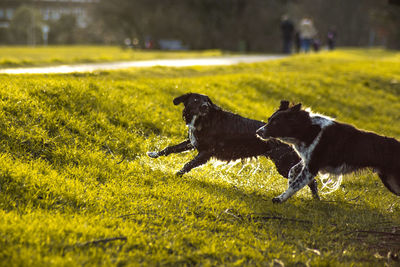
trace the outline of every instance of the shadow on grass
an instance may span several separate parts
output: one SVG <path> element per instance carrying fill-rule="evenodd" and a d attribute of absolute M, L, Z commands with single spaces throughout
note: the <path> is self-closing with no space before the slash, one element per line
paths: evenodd
<path fill-rule="evenodd" d="M 257 224 L 258 229 L 272 230 L 278 237 L 281 231 L 285 231 L 292 235 L 292 241 L 287 242 L 298 242 L 293 240 L 314 241 L 322 247 L 326 239 L 336 240 L 346 246 L 367 248 L 382 254 L 393 253 L 395 258 L 400 249 L 400 226 L 394 215 L 384 210 L 372 207 L 363 202 L 357 203 L 357 198 L 348 201 L 344 200 L 323 200 L 305 199 L 301 196 L 296 195 L 283 204 L 273 204 L 271 200 L 275 195 L 273 191 L 249 193 L 242 189 L 234 186 L 226 186 L 210 182 L 193 179 L 185 181 L 197 190 L 201 190 L 208 194 L 218 194 L 236 203 L 240 202 L 245 204 L 249 211 L 235 207 L 227 208 L 221 211 L 219 219 L 236 223 L 245 227 L 252 224 Z M 297 236 L 298 230 L 302 231 L 302 236 Z M 348 190 L 356 190 L 354 187 Z M 381 192 L 387 194 L 391 192 Z"/>
<path fill-rule="evenodd" d="M 260 214 L 264 212 L 267 214 L 284 216 L 291 214 L 295 214 L 298 219 L 309 222 L 316 222 L 313 215 L 328 215 L 333 218 L 338 215 L 342 215 L 347 212 L 351 213 L 347 219 L 351 220 L 352 217 L 357 217 L 357 214 L 363 215 L 368 214 L 372 218 L 379 219 L 383 219 L 387 218 L 386 214 L 378 210 L 360 204 L 338 200 L 339 201 L 329 201 L 309 199 L 302 199 L 302 196 L 295 195 L 286 202 L 281 204 L 272 204 L 272 198 L 276 195 L 271 190 L 264 193 L 260 192 L 249 193 L 242 189 L 235 186 L 225 186 L 211 182 L 201 181 L 194 178 L 186 178 L 186 182 L 190 183 L 194 187 L 198 190 L 202 190 L 210 194 L 220 194 L 227 198 L 246 203 L 246 206 L 254 210 L 254 214 Z M 309 191 L 307 187 L 301 190 Z M 323 220 L 327 220 L 326 216 Z M 342 217 L 340 221 L 344 221 Z M 390 192 L 384 192 L 388 194 Z"/>

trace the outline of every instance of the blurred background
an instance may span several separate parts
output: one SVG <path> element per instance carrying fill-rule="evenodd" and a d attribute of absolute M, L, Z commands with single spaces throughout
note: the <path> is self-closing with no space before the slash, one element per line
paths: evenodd
<path fill-rule="evenodd" d="M 245 52 L 282 52 L 282 20 L 289 20 L 293 27 L 293 36 L 298 30 L 300 21 L 306 17 L 312 20 L 316 31 L 314 38 L 318 39 L 321 45 L 327 45 L 329 32 L 334 34 L 336 46 L 378 46 L 391 49 L 400 49 L 400 4 L 398 0 L 0 0 L 0 45 L 31 45 L 96 44 L 119 45 L 124 47 L 146 49 L 185 50 L 218 49 Z"/>

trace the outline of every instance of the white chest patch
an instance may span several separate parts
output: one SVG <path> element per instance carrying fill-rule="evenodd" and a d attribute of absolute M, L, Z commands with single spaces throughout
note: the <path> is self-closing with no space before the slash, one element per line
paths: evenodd
<path fill-rule="evenodd" d="M 303 143 L 297 144 L 295 146 L 296 151 L 298 152 L 303 161 L 306 165 L 308 164 L 311 158 L 313 152 L 315 148 L 318 144 L 320 140 L 325 128 L 333 124 L 334 120 L 334 119 L 318 114 L 313 113 L 309 110 L 307 110 L 309 113 L 312 124 L 320 126 L 321 130 L 320 131 L 311 144 L 307 146 Z"/>
<path fill-rule="evenodd" d="M 195 125 L 196 119 L 199 117 L 196 115 L 194 115 L 190 124 L 187 125 L 189 129 L 189 139 L 192 145 L 195 147 L 197 146 L 197 142 L 196 138 L 194 134 L 194 132 L 196 129 L 197 128 L 193 125 Z"/>
<path fill-rule="evenodd" d="M 311 144 L 307 146 L 303 143 L 297 144 L 299 145 L 295 145 L 295 149 L 298 153 L 302 159 L 305 164 L 307 166 L 311 158 L 313 152 L 315 148 L 318 144 L 322 135 L 323 131 L 324 130 L 321 130 Z"/>

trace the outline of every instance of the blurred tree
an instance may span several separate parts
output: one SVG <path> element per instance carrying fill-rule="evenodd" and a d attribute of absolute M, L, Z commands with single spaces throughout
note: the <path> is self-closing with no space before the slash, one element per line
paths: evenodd
<path fill-rule="evenodd" d="M 0 28 L 0 44 L 8 44 L 10 42 L 9 31 L 7 28 Z"/>
<path fill-rule="evenodd" d="M 48 24 L 50 24 L 49 43 L 52 44 L 73 44 L 77 42 L 76 37 L 77 25 L 76 18 L 74 15 L 68 14 L 64 14 L 58 20 L 52 21 Z"/>
<path fill-rule="evenodd" d="M 138 38 L 143 42 L 150 37 L 155 40 L 164 39 L 179 39 L 194 49 L 217 48 L 235 50 L 242 47 L 252 50 L 269 50 L 280 47 L 274 40 L 279 34 L 279 19 L 283 6 L 279 0 L 268 1 L 262 0 L 189 0 L 185 1 L 177 0 L 101 0 L 96 11 L 97 17 L 105 22 L 107 32 L 112 34 L 121 42 L 126 38 Z"/>
<path fill-rule="evenodd" d="M 157 45 L 157 40 L 164 39 L 178 39 L 193 49 L 206 49 L 215 48 L 231 50 L 266 51 L 280 51 L 280 17 L 287 12 L 292 19 L 298 23 L 303 16 L 311 16 L 319 33 L 319 38 L 325 43 L 327 33 L 330 28 L 335 27 L 338 34 L 338 46 L 365 46 L 369 44 L 373 33 L 378 32 L 382 36 L 386 35 L 388 44 L 398 44 L 399 26 L 399 13 L 385 1 L 367 0 L 242 0 L 108 0 L 100 0 L 95 11 L 99 24 L 103 23 L 103 36 L 110 42 L 117 42 L 121 43 L 127 38 L 138 38 L 143 46 L 146 39 L 153 39 Z"/>
<path fill-rule="evenodd" d="M 23 5 L 18 8 L 15 12 L 14 16 L 10 22 L 9 32 L 9 36 L 11 43 L 16 44 L 23 44 L 34 45 L 42 43 L 42 37 L 41 26 L 42 22 L 41 17 L 38 11 L 28 6 Z"/>
<path fill-rule="evenodd" d="M 93 7 L 93 18 L 86 28 L 77 27 L 75 17 L 71 15 L 65 15 L 58 21 L 49 22 L 50 30 L 49 42 L 54 44 L 91 43 L 116 43 L 123 44 L 125 39 L 139 39 L 140 46 L 144 48 L 146 40 L 151 40 L 157 49 L 158 40 L 167 39 L 179 39 L 184 45 L 194 49 L 207 49 L 216 48 L 226 50 L 255 51 L 269 51 L 279 52 L 281 46 L 280 19 L 283 14 L 288 14 L 297 25 L 303 16 L 312 16 L 322 42 L 326 42 L 328 29 L 335 28 L 337 33 L 337 46 L 356 46 L 379 45 L 400 49 L 400 5 L 390 4 L 400 0 L 377 1 L 373 0 L 213 0 L 100 0 Z M 22 6 L 15 13 L 8 31 L 9 40 L 16 44 L 33 44 L 42 42 L 41 21 L 38 12 L 27 6 Z M 0 33 L 0 38 L 4 41 L 8 34 L 4 31 Z M 28 4 L 37 5 L 40 1 L 24 0 Z M 14 0 L 17 3 L 23 0 Z"/>
<path fill-rule="evenodd" d="M 400 50 L 400 0 L 395 0 L 397 1 L 392 1 L 393 4 L 388 8 L 384 8 L 383 10 L 384 14 L 383 18 L 385 22 L 384 25 L 387 25 L 388 32 L 389 32 L 388 36 L 388 40 L 387 47 L 391 49 L 396 49 Z"/>
<path fill-rule="evenodd" d="M 136 35 L 140 40 L 144 40 L 146 29 L 148 26 L 149 20 L 153 13 L 150 7 L 156 8 L 156 6 L 152 5 L 153 0 L 137 0 L 133 1 L 125 0 L 101 0 L 95 11 L 98 19 L 104 21 L 105 25 L 105 33 L 114 35 L 114 39 L 118 40 L 121 44 L 126 37 L 131 38 Z"/>

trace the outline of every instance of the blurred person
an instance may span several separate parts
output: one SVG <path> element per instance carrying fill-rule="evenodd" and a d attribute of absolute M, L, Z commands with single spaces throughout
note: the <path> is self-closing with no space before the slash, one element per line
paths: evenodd
<path fill-rule="evenodd" d="M 306 53 L 310 52 L 310 47 L 317 32 L 311 19 L 307 17 L 304 17 L 300 22 L 299 28 L 299 32 L 301 41 L 301 49 Z"/>
<path fill-rule="evenodd" d="M 152 38 L 150 37 L 152 36 L 146 36 L 145 39 L 145 48 L 148 49 L 153 49 L 154 47 L 154 42 Z"/>
<path fill-rule="evenodd" d="M 140 48 L 139 43 L 139 39 L 138 38 L 134 38 L 132 42 L 133 48 L 137 48 L 135 49 Z"/>
<path fill-rule="evenodd" d="M 294 27 L 293 22 L 289 19 L 288 15 L 284 15 L 282 16 L 281 27 L 283 43 L 283 53 L 288 54 L 292 53 L 291 52 L 292 45 L 293 39 Z"/>
<path fill-rule="evenodd" d="M 317 52 L 320 50 L 321 46 L 321 42 L 320 38 L 316 37 L 317 38 L 314 38 L 312 42 L 313 48 L 314 51 Z"/>
<path fill-rule="evenodd" d="M 295 46 L 295 50 L 297 54 L 298 53 L 300 52 L 301 44 L 300 34 L 299 31 L 296 31 L 294 39 Z"/>
<path fill-rule="evenodd" d="M 132 47 L 132 43 L 130 38 L 125 38 L 124 41 L 124 48 L 131 48 Z"/>
<path fill-rule="evenodd" d="M 336 40 L 337 34 L 335 28 L 332 28 L 328 31 L 327 36 L 327 41 L 328 49 L 330 50 L 334 50 L 336 44 Z"/>

